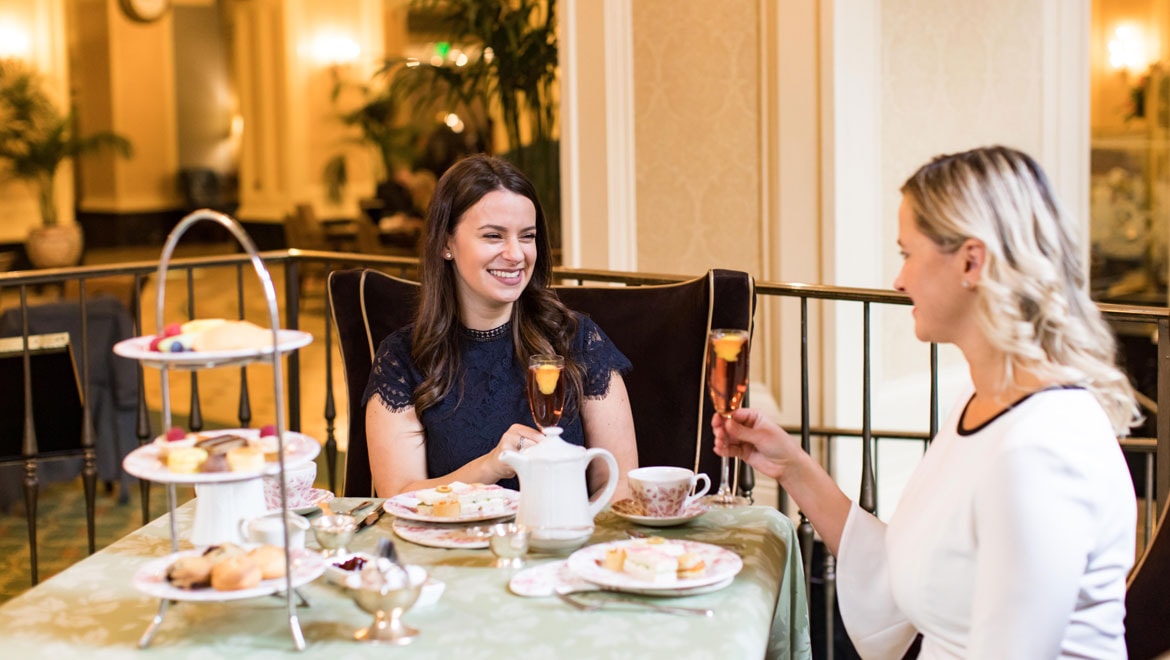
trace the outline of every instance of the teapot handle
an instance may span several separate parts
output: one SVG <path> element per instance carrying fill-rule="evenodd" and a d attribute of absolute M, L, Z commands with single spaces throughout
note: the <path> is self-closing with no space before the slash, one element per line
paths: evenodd
<path fill-rule="evenodd" d="M 607 505 L 615 490 L 619 476 L 619 472 L 616 460 L 610 452 L 601 448 L 591 448 L 586 451 L 587 462 L 586 466 L 598 457 L 604 459 L 607 464 L 609 477 L 608 482 L 602 492 L 590 501 L 589 510 L 590 521 Z"/>

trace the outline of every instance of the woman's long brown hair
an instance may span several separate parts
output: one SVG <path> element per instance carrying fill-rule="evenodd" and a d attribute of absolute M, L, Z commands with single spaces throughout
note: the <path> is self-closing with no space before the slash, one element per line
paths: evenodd
<path fill-rule="evenodd" d="M 418 414 L 435 405 L 450 394 L 461 371 L 459 345 L 461 341 L 459 310 L 453 262 L 443 258 L 446 245 L 465 212 L 491 191 L 505 190 L 528 198 L 535 206 L 537 255 L 530 281 L 512 308 L 511 329 L 515 355 L 521 367 L 526 368 L 530 355 L 551 353 L 564 356 L 566 381 L 566 419 L 571 417 L 582 396 L 583 369 L 569 352 L 577 327 L 577 319 L 549 287 L 552 280 L 551 250 L 545 216 L 534 187 L 527 177 L 512 164 L 502 159 L 481 154 L 468 157 L 455 164 L 439 179 L 427 213 L 424 244 L 420 259 L 421 281 L 421 300 L 412 338 L 412 358 L 424 377 L 414 393 L 414 406 Z"/>

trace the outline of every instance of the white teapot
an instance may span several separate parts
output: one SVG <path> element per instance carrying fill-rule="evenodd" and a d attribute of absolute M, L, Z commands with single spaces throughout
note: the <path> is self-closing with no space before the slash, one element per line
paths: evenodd
<path fill-rule="evenodd" d="M 616 487 L 619 476 L 616 460 L 609 451 L 599 448 L 586 449 L 560 440 L 560 428 L 549 427 L 543 440 L 518 452 L 509 450 L 500 453 L 500 459 L 515 470 L 522 486 L 517 521 L 531 529 L 530 548 L 544 551 L 564 551 L 574 549 L 584 544 L 592 534 L 594 517 L 609 501 Z M 592 500 L 588 498 L 586 472 L 589 464 L 598 457 L 607 462 L 609 479 L 603 490 Z"/>

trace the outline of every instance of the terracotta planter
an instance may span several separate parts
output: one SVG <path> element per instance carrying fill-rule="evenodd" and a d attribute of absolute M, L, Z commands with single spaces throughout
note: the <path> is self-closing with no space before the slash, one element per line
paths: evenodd
<path fill-rule="evenodd" d="M 57 268 L 73 266 L 80 262 L 83 245 L 83 235 L 79 225 L 55 225 L 55 226 L 32 229 L 26 243 L 26 248 L 30 262 L 37 268 Z"/>

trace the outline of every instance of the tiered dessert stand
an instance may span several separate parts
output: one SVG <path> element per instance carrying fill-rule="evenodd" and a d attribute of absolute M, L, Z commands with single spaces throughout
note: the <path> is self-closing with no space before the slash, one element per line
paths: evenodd
<path fill-rule="evenodd" d="M 246 364 L 259 361 L 272 362 L 275 398 L 275 422 L 279 453 L 279 464 L 257 473 L 235 473 L 229 472 L 182 474 L 169 472 L 158 458 L 158 448 L 149 443 L 133 451 L 124 459 L 124 470 L 138 478 L 167 484 L 172 556 L 158 560 L 160 567 L 169 565 L 179 554 L 176 514 L 176 483 L 195 484 L 197 492 L 192 541 L 195 545 L 220 543 L 236 539 L 239 520 L 264 514 L 262 480 L 265 475 L 278 477 L 286 568 L 283 589 L 287 603 L 289 627 L 297 651 L 306 648 L 296 610 L 295 588 L 320 576 L 327 564 L 313 553 L 302 555 L 294 562 L 294 551 L 290 548 L 285 470 L 313 460 L 321 449 L 317 441 L 284 429 L 284 382 L 281 356 L 312 342 L 311 334 L 281 329 L 273 281 L 250 237 L 236 221 L 224 214 L 204 209 L 191 213 L 180 221 L 165 242 L 157 270 L 158 291 L 156 313 L 157 332 L 163 332 L 165 285 L 169 262 L 177 243 L 190 226 L 201 221 L 213 221 L 225 227 L 245 249 L 264 290 L 272 333 L 272 346 L 254 349 L 202 353 L 162 353 L 149 350 L 150 336 L 125 340 L 114 347 L 116 353 L 160 370 L 161 391 L 164 433 L 172 424 L 168 374 L 170 369 L 190 370 Z M 275 594 L 282 590 L 279 584 L 239 591 L 179 590 L 168 584 L 136 578 L 135 585 L 142 591 L 160 598 L 159 609 L 139 641 L 140 649 L 149 646 L 173 601 L 227 601 Z M 307 605 L 300 593 L 296 596 Z"/>

